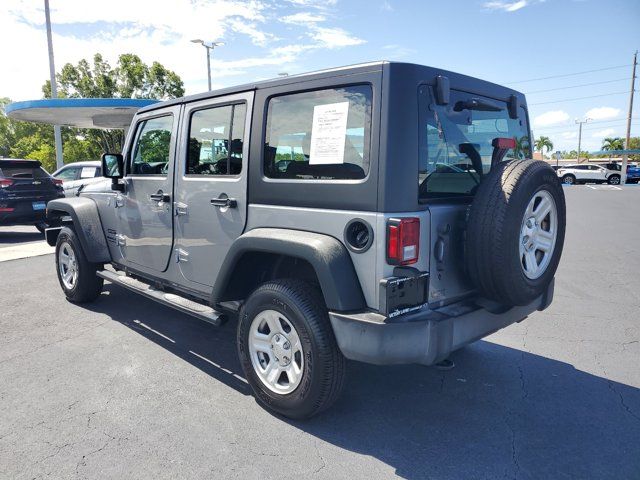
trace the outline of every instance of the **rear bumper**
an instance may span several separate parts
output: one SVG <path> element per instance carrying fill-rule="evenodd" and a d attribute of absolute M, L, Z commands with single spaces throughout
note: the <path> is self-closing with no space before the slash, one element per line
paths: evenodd
<path fill-rule="evenodd" d="M 46 211 L 44 207 L 40 210 L 34 210 L 34 203 L 44 203 L 45 208 L 49 201 L 63 196 L 61 191 L 58 196 L 47 196 L 13 197 L 2 196 L 0 199 L 0 225 L 6 226 L 15 225 L 20 225 L 37 224 L 46 221 Z"/>
<path fill-rule="evenodd" d="M 463 302 L 434 310 L 427 309 L 390 319 L 379 314 L 367 312 L 351 314 L 330 312 L 330 320 L 339 346 L 344 356 L 350 359 L 379 365 L 416 363 L 430 366 L 448 357 L 451 352 L 493 333 L 507 326 L 525 319 L 529 314 L 546 309 L 552 301 L 554 285 L 553 280 L 546 292 L 528 305 L 507 308 L 487 301 Z"/>

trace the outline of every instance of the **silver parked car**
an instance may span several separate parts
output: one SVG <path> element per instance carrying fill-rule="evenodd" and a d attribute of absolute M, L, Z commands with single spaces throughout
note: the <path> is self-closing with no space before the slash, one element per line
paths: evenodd
<path fill-rule="evenodd" d="M 90 184 L 103 180 L 101 162 L 99 161 L 84 161 L 80 162 L 76 162 L 65 165 L 53 173 L 52 176 L 57 179 L 62 181 L 62 185 L 64 190 L 65 196 L 76 196 L 81 189 Z"/>

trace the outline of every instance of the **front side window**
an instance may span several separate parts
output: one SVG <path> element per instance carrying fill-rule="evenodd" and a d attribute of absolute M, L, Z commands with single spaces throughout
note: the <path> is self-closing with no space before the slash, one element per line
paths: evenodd
<path fill-rule="evenodd" d="M 526 112 L 523 107 L 519 108 L 518 119 L 510 118 L 507 102 L 466 92 L 451 90 L 449 104 L 439 106 L 433 99 L 432 91 L 424 85 L 420 90 L 420 136 L 421 148 L 418 179 L 420 199 L 457 195 L 473 195 L 485 175 L 489 172 L 494 148 L 492 143 L 495 138 L 509 138 L 515 141 L 515 148 L 508 151 L 503 160 L 531 158 L 531 152 Z"/>
<path fill-rule="evenodd" d="M 369 85 L 358 85 L 285 95 L 271 98 L 268 105 L 264 160 L 264 174 L 271 178 L 308 180 L 313 179 L 326 180 L 363 179 L 369 172 L 369 145 L 371 122 L 372 90 Z"/>
<path fill-rule="evenodd" d="M 244 126 L 246 111 L 246 104 L 238 104 L 210 108 L 194 112 L 191 118 L 188 150 L 185 174 L 190 175 L 239 175 L 242 169 Z"/>
<path fill-rule="evenodd" d="M 173 124 L 173 117 L 170 115 L 145 120 L 138 125 L 137 136 L 131 159 L 131 165 L 130 172 L 135 175 L 166 175 L 169 165 L 172 128 Z"/>
<path fill-rule="evenodd" d="M 77 179 L 80 169 L 77 167 L 71 167 L 64 169 L 54 176 L 58 179 L 65 181 L 72 181 Z"/>

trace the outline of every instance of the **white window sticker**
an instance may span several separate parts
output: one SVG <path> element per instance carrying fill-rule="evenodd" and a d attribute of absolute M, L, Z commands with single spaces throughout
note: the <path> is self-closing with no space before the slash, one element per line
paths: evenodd
<path fill-rule="evenodd" d="M 95 167 L 83 167 L 81 171 L 80 179 L 81 178 L 93 178 L 95 175 L 95 171 L 96 171 Z"/>
<path fill-rule="evenodd" d="M 344 163 L 344 153 L 348 114 L 349 108 L 349 101 L 337 103 L 314 106 L 311 141 L 310 144 L 310 159 L 309 164 L 340 164 Z"/>

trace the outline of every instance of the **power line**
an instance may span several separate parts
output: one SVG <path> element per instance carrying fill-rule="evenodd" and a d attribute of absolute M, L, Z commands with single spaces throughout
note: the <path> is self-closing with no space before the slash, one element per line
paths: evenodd
<path fill-rule="evenodd" d="M 550 89 L 533 91 L 529 92 L 525 92 L 527 95 L 539 93 L 555 91 L 581 87 L 605 84 L 623 81 L 627 81 L 629 78 L 624 78 L 620 79 L 604 81 L 588 83 L 576 85 L 561 87 Z"/>
<path fill-rule="evenodd" d="M 566 77 L 579 75 L 596 72 L 611 70 L 622 68 L 626 68 L 630 66 L 628 64 L 622 65 L 590 70 L 571 73 L 566 74 L 556 75 L 545 77 L 534 78 L 534 79 L 521 80 L 505 83 L 511 84 L 515 84 L 531 82 L 550 79 L 557 78 L 562 78 Z"/>
<path fill-rule="evenodd" d="M 546 127 L 541 127 L 535 128 L 536 131 L 543 130 L 564 130 L 568 128 L 573 127 L 574 124 L 566 124 L 564 125 L 557 125 Z M 608 120 L 598 120 L 589 122 L 590 125 L 598 123 L 599 124 L 606 124 L 622 122 L 626 122 L 627 120 L 625 117 L 620 119 Z M 640 117 L 632 117 L 632 120 L 636 120 L 640 118 Z M 603 128 L 600 126 L 596 128 Z"/>
<path fill-rule="evenodd" d="M 594 98 L 624 94 L 626 95 L 629 92 L 616 92 L 614 93 L 602 94 L 590 96 L 570 98 L 568 99 L 562 99 L 546 102 L 528 104 L 529 106 L 538 105 L 542 105 L 559 103 L 564 102 L 580 100 Z"/>

